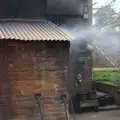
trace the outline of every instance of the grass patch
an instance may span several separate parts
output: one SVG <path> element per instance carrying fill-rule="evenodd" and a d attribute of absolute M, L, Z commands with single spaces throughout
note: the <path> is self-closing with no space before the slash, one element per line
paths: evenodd
<path fill-rule="evenodd" d="M 94 69 L 93 72 L 93 81 L 96 81 L 101 82 L 107 84 L 118 86 L 120 86 L 120 71 L 112 68 L 101 68 L 103 69 L 99 68 L 98 69 Z"/>

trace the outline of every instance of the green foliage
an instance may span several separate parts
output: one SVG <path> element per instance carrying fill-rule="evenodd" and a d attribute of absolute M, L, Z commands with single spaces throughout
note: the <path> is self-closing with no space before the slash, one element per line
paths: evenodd
<path fill-rule="evenodd" d="M 93 74 L 93 81 L 97 81 L 107 83 L 105 84 L 110 84 L 114 85 L 118 87 L 120 86 L 120 71 L 116 71 L 112 70 L 114 71 L 110 70 L 105 70 L 107 71 L 103 70 L 105 71 L 94 71 Z"/>

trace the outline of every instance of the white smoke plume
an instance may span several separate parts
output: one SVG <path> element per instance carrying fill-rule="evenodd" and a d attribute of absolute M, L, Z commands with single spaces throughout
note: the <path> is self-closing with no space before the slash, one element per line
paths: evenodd
<path fill-rule="evenodd" d="M 101 30 L 94 27 L 89 27 L 85 25 L 83 26 L 82 24 L 82 26 L 79 24 L 71 26 L 73 25 L 65 25 L 67 24 L 63 25 L 62 24 L 61 29 L 65 32 L 71 37 L 72 37 L 71 45 L 71 49 L 74 49 L 75 51 L 79 50 L 78 47 L 79 43 L 80 45 L 83 40 L 88 40 L 89 43 L 91 43 L 93 39 L 94 40 L 100 45 L 98 46 L 102 46 L 100 47 L 103 48 L 103 50 L 110 54 L 115 54 L 120 51 L 120 35 L 117 33 L 111 32 L 110 29 L 105 31 L 106 30 Z"/>

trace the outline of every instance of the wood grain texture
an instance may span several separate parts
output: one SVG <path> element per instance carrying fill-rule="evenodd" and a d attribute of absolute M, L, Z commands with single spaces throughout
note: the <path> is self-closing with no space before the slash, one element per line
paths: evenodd
<path fill-rule="evenodd" d="M 68 65 L 69 47 L 69 43 L 65 42 L 44 42 L 44 44 L 45 48 L 42 48 L 43 43 L 41 42 L 29 42 L 7 41 L 7 42 L 6 46 L 0 48 L 0 61 L 1 59 L 0 68 L 0 113 L 3 117 L 4 119 L 2 120 L 9 120 L 7 119 L 15 120 L 13 119 L 20 120 L 18 119 L 23 120 L 21 119 L 27 120 L 32 119 L 37 120 L 38 117 L 39 119 L 39 108 L 37 104 L 37 102 L 34 97 L 34 94 L 38 93 L 42 93 L 43 94 L 42 98 L 42 102 L 44 107 L 44 113 L 47 115 L 44 115 L 44 119 L 47 120 L 47 119 L 51 120 L 56 119 L 54 120 L 58 120 L 62 117 L 65 120 L 66 118 L 64 110 L 64 107 L 62 103 L 60 103 L 60 94 L 61 94 L 66 91 L 66 84 L 65 80 L 64 71 L 67 67 Z M 64 91 L 59 91 L 62 89 Z"/>

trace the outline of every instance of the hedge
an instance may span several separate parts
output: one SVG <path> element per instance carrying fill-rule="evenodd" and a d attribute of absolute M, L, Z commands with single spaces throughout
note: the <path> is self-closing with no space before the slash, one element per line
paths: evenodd
<path fill-rule="evenodd" d="M 111 69 L 105 68 L 106 69 L 101 68 L 103 69 L 98 68 L 98 69 L 95 70 L 94 68 L 93 73 L 93 81 L 97 81 L 107 83 L 105 84 L 118 85 L 116 86 L 120 85 L 120 71 L 115 69 L 109 68 Z"/>

